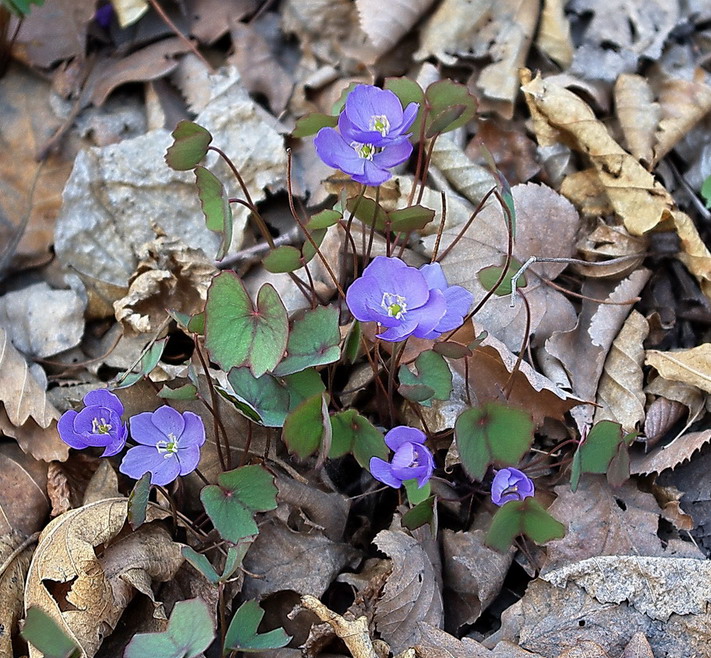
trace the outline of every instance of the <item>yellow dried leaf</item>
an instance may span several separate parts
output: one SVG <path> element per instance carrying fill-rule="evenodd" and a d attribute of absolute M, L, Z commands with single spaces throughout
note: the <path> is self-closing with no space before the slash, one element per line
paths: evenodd
<path fill-rule="evenodd" d="M 573 58 L 573 46 L 570 31 L 570 25 L 564 13 L 565 2 L 561 0 L 545 0 L 541 16 L 537 39 L 537 46 L 564 69 L 569 67 Z"/>
<path fill-rule="evenodd" d="M 615 83 L 614 89 L 615 103 L 617 114 L 626 143 L 631 153 L 639 160 L 645 163 L 651 163 L 653 158 L 653 151 L 656 141 L 655 134 L 661 118 L 661 109 L 658 103 L 654 102 L 654 95 L 651 87 L 645 77 L 634 74 L 621 74 Z"/>
<path fill-rule="evenodd" d="M 711 343 L 707 343 L 693 348 L 666 352 L 655 350 L 648 350 L 646 354 L 646 364 L 653 366 L 663 378 L 688 384 L 698 387 L 706 392 L 711 394 Z"/>

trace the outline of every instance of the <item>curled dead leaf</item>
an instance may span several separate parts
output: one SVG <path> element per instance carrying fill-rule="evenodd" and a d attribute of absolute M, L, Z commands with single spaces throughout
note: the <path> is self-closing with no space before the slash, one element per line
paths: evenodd
<path fill-rule="evenodd" d="M 711 342 L 693 348 L 666 352 L 655 350 L 647 350 L 645 363 L 652 366 L 666 379 L 680 382 L 695 386 L 706 392 L 711 394 Z"/>
<path fill-rule="evenodd" d="M 641 474 L 660 473 L 668 469 L 673 469 L 690 459 L 699 450 L 711 441 L 711 430 L 692 432 L 678 437 L 669 444 L 656 448 L 647 455 L 636 455 L 631 457 L 630 470 L 631 474 Z"/>
<path fill-rule="evenodd" d="M 379 0 L 356 0 L 355 4 L 358 10 L 361 28 L 375 48 L 375 55 L 384 54 L 392 48 L 401 38 L 405 36 L 432 4 L 434 0 L 392 0 L 386 4 Z"/>

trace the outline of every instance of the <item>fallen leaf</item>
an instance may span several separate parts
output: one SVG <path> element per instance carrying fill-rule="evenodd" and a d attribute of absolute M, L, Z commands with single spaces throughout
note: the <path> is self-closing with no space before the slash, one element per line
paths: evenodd
<path fill-rule="evenodd" d="M 648 246 L 647 238 L 630 235 L 623 226 L 609 226 L 599 215 L 596 219 L 597 224 L 592 231 L 581 236 L 577 244 L 577 250 L 581 257 L 596 264 L 594 265 L 574 265 L 575 270 L 587 278 L 619 278 L 629 275 L 641 265 L 645 257 Z M 606 259 L 617 259 L 621 257 L 631 257 L 621 261 L 605 264 Z"/>
<path fill-rule="evenodd" d="M 169 533 L 156 521 L 169 515 L 167 511 L 150 504 L 146 523 L 134 532 L 118 537 L 126 522 L 128 499 L 104 500 L 66 513 L 50 522 L 41 534 L 28 574 L 25 592 L 25 609 L 36 605 L 52 617 L 59 625 L 82 649 L 82 658 L 92 658 L 100 648 L 104 636 L 111 634 L 137 590 L 151 596 L 150 587 L 152 579 L 163 583 L 173 577 L 183 561 L 179 545 L 171 541 Z M 36 658 L 41 654 L 31 646 L 29 658 Z"/>
<path fill-rule="evenodd" d="M 570 33 L 570 24 L 564 12 L 565 1 L 561 0 L 545 0 L 541 14 L 536 43 L 539 48 L 564 69 L 568 68 L 573 58 L 573 45 Z"/>
<path fill-rule="evenodd" d="M 418 623 L 419 638 L 418 642 L 414 647 L 414 658 L 493 658 L 498 655 L 491 652 L 473 639 L 468 637 L 458 639 L 446 632 L 424 622 Z"/>
<path fill-rule="evenodd" d="M 374 623 L 379 634 L 390 646 L 395 655 L 414 645 L 419 643 L 421 635 L 419 625 L 424 622 L 437 628 L 441 627 L 443 619 L 443 606 L 438 577 L 431 561 L 423 547 L 416 539 L 402 531 L 383 530 L 374 538 L 374 544 L 392 559 L 392 570 L 386 581 L 381 597 L 375 604 Z"/>
<path fill-rule="evenodd" d="M 638 632 L 633 635 L 620 658 L 655 658 L 651 647 L 645 635 L 640 632 Z"/>
<path fill-rule="evenodd" d="M 0 536 L 9 534 L 15 531 L 29 536 L 43 527 L 49 513 L 49 500 L 46 492 L 47 480 L 47 464 L 34 459 L 20 450 L 18 446 L 11 443 L 1 443 L 0 448 Z"/>
<path fill-rule="evenodd" d="M 253 13 L 258 9 L 258 0 L 194 0 L 190 6 L 190 14 L 192 19 L 190 29 L 190 33 L 201 42 L 211 45 L 227 33 L 231 22 L 240 20 Z"/>
<path fill-rule="evenodd" d="M 661 109 L 658 103 L 654 102 L 654 93 L 646 77 L 635 74 L 622 74 L 617 79 L 614 86 L 615 104 L 617 114 L 627 147 L 633 156 L 646 165 L 651 165 L 653 158 L 653 151 L 655 144 L 655 134 L 661 118 Z"/>
<path fill-rule="evenodd" d="M 693 348 L 666 352 L 655 350 L 647 350 L 645 363 L 654 367 L 663 378 L 676 381 L 695 386 L 711 394 L 711 343 L 706 343 Z"/>
<path fill-rule="evenodd" d="M 571 647 L 559 654 L 557 658 L 610 658 L 610 655 L 598 644 L 590 640 L 579 640 L 574 647 Z"/>
<path fill-rule="evenodd" d="M 645 418 L 646 397 L 643 391 L 644 377 L 642 367 L 644 360 L 644 350 L 642 345 L 649 332 L 648 321 L 634 309 L 630 314 L 614 340 L 607 355 L 599 381 L 596 401 L 599 406 L 595 411 L 594 422 L 609 420 L 620 423 L 625 432 L 633 432 Z"/>
<path fill-rule="evenodd" d="M 630 473 L 646 475 L 653 473 L 660 473 L 668 469 L 673 469 L 691 459 L 695 453 L 711 442 L 711 430 L 703 430 L 696 432 L 690 432 L 678 437 L 668 444 L 660 447 L 645 455 L 632 455 L 630 465 Z"/>
<path fill-rule="evenodd" d="M 18 623 L 23 614 L 23 600 L 24 596 L 23 587 L 34 547 L 34 542 L 26 541 L 22 533 L 16 530 L 11 530 L 1 533 L 0 538 L 0 564 L 3 568 L 0 574 L 0 610 L 2 610 L 2 633 L 0 633 L 0 655 L 9 657 L 15 655 L 13 648 L 13 639 L 18 633 Z"/>

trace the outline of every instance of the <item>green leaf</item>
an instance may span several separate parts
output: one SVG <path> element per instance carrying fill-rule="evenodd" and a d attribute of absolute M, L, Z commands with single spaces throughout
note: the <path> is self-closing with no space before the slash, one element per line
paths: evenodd
<path fill-rule="evenodd" d="M 252 542 L 241 542 L 236 546 L 229 546 L 222 575 L 220 577 L 220 582 L 224 582 L 228 581 L 242 564 L 245 556 L 250 547 Z"/>
<path fill-rule="evenodd" d="M 289 394 L 286 388 L 270 375 L 265 374 L 256 379 L 247 367 L 231 368 L 228 374 L 228 380 L 239 400 L 247 404 L 253 413 L 248 412 L 240 406 L 236 405 L 240 411 L 250 419 L 255 420 L 268 427 L 282 427 L 289 410 Z"/>
<path fill-rule="evenodd" d="M 305 225 L 306 230 L 312 231 L 318 229 L 326 229 L 338 223 L 342 218 L 342 214 L 338 211 L 330 209 L 326 209 L 312 216 Z"/>
<path fill-rule="evenodd" d="M 439 342 L 434 344 L 433 350 L 439 354 L 448 358 L 455 359 L 463 358 L 472 355 L 472 352 L 470 348 L 459 343 L 453 342 Z"/>
<path fill-rule="evenodd" d="M 191 383 L 187 383 L 179 387 L 171 388 L 164 384 L 157 396 L 163 399 L 180 400 L 188 401 L 197 399 L 197 387 Z"/>
<path fill-rule="evenodd" d="M 522 500 L 509 501 L 499 508 L 493 518 L 491 526 L 484 541 L 486 545 L 500 552 L 506 552 L 513 543 L 516 537 L 522 535 L 527 537 L 538 544 L 544 544 L 554 539 L 559 539 L 565 537 L 565 526 L 549 514 L 534 497 L 528 497 Z"/>
<path fill-rule="evenodd" d="M 711 208 L 711 176 L 708 176 L 704 181 L 701 188 L 701 194 L 705 201 L 707 208 Z"/>
<path fill-rule="evenodd" d="M 301 251 L 295 247 L 290 245 L 282 245 L 271 250 L 263 260 L 262 263 L 267 271 L 274 273 L 287 273 L 296 271 L 303 266 Z"/>
<path fill-rule="evenodd" d="M 259 634 L 257 630 L 265 613 L 254 599 L 242 604 L 235 613 L 231 621 L 225 637 L 224 657 L 231 651 L 254 652 L 280 648 L 286 646 L 292 638 L 286 634 L 282 628 L 275 629 L 265 633 Z"/>
<path fill-rule="evenodd" d="M 303 371 L 281 378 L 289 393 L 289 411 L 294 409 L 305 400 L 326 390 L 325 386 L 318 372 L 314 368 L 310 368 Z"/>
<path fill-rule="evenodd" d="M 417 375 L 413 374 L 407 366 L 402 366 L 399 371 L 399 382 L 406 387 L 425 386 L 432 390 L 432 395 L 420 401 L 424 406 L 431 407 L 431 399 L 448 400 L 452 391 L 452 374 L 446 361 L 441 355 L 432 350 L 428 350 L 419 354 L 415 362 Z M 410 398 L 401 391 L 404 397 Z"/>
<path fill-rule="evenodd" d="M 384 441 L 383 434 L 371 423 L 354 409 L 347 409 L 331 416 L 332 440 L 329 457 L 336 458 L 348 453 L 352 453 L 360 465 L 367 470 L 371 457 L 379 457 L 386 460 L 390 452 Z"/>
<path fill-rule="evenodd" d="M 165 338 L 155 341 L 143 355 L 139 364 L 138 372 L 126 372 L 119 376 L 116 381 L 111 387 L 113 389 L 121 389 L 128 388 L 149 375 L 159 362 L 168 339 L 166 336 Z"/>
<path fill-rule="evenodd" d="M 399 232 L 408 232 L 422 229 L 434 219 L 435 211 L 420 205 L 412 206 L 393 211 L 389 213 L 389 218 L 391 222 L 391 230 Z"/>
<path fill-rule="evenodd" d="M 212 358 L 226 371 L 233 367 L 248 366 L 256 378 L 273 369 L 281 359 L 287 343 L 288 333 L 288 319 L 286 309 L 277 292 L 270 284 L 264 284 L 258 292 L 256 308 L 252 303 L 242 281 L 232 272 L 222 272 L 213 279 L 207 295 L 205 328 L 206 334 L 205 344 Z"/>
<path fill-rule="evenodd" d="M 477 106 L 476 98 L 470 93 L 465 85 L 446 79 L 430 84 L 426 91 L 425 96 L 430 112 L 428 119 L 428 130 L 439 115 L 455 106 L 465 107 L 457 117 L 452 116 L 452 121 L 441 128 L 441 132 L 448 132 L 465 125 L 475 117 Z"/>
<path fill-rule="evenodd" d="M 425 135 L 428 139 L 434 136 L 448 131 L 450 125 L 452 124 L 464 114 L 467 108 L 463 105 L 454 105 L 432 116 Z"/>
<path fill-rule="evenodd" d="M 431 486 L 429 482 L 427 482 L 420 488 L 416 479 L 410 479 L 403 482 L 407 495 L 408 501 L 414 506 L 430 498 L 431 494 Z"/>
<path fill-rule="evenodd" d="M 338 120 L 338 116 L 329 115 L 315 112 L 300 117 L 297 121 L 294 129 L 291 134 L 291 137 L 298 138 L 308 137 L 317 133 L 322 127 L 333 127 L 337 126 Z"/>
<path fill-rule="evenodd" d="M 405 513 L 402 517 L 402 525 L 412 531 L 426 524 L 433 522 L 434 516 L 435 496 L 430 496 L 417 504 Z"/>
<path fill-rule="evenodd" d="M 205 167 L 199 166 L 194 169 L 199 197 L 207 228 L 221 235 L 221 242 L 216 257 L 217 261 L 223 259 L 228 251 L 232 240 L 233 226 L 232 212 L 228 197 L 220 180 Z"/>
<path fill-rule="evenodd" d="M 286 351 L 286 355 L 273 371 L 274 376 L 287 375 L 302 371 L 309 367 L 323 365 L 337 361 L 340 357 L 340 350 L 339 345 L 341 338 L 338 324 L 339 314 L 335 307 L 318 307 L 311 310 L 306 311 L 302 318 L 294 322 L 293 326 L 289 335 Z"/>
<path fill-rule="evenodd" d="M 186 171 L 196 167 L 206 154 L 213 137 L 205 128 L 193 122 L 185 120 L 179 122 L 171 135 L 174 140 L 173 144 L 168 148 L 165 157 L 168 166 L 177 171 Z"/>
<path fill-rule="evenodd" d="M 347 363 L 353 364 L 357 359 L 360 351 L 361 333 L 361 325 L 359 321 L 354 321 L 347 335 L 343 351 L 343 355 Z"/>
<path fill-rule="evenodd" d="M 2 0 L 0 4 L 5 6 L 9 11 L 17 16 L 24 17 L 30 14 L 30 6 L 33 5 L 41 6 L 44 4 L 44 0 Z"/>
<path fill-rule="evenodd" d="M 506 296 L 511 294 L 512 288 L 512 279 L 515 274 L 520 271 L 522 266 L 520 262 L 512 258 L 503 280 L 498 286 L 495 291 L 496 296 Z M 477 276 L 483 288 L 488 291 L 491 290 L 499 279 L 503 270 L 503 266 L 489 266 L 480 270 L 477 274 Z M 516 283 L 517 289 L 526 287 L 527 281 L 524 271 L 518 278 Z"/>
<path fill-rule="evenodd" d="M 418 142 L 419 138 L 423 112 L 425 105 L 425 96 L 424 92 L 418 83 L 411 79 L 406 77 L 391 77 L 385 79 L 384 88 L 390 90 L 399 98 L 404 110 L 411 102 L 415 102 L 419 104 L 419 109 L 417 117 L 410 129 L 412 133 L 411 141 Z"/>
<path fill-rule="evenodd" d="M 498 403 L 488 403 L 480 408 L 468 409 L 459 416 L 455 424 L 455 439 L 462 466 L 471 478 L 478 481 L 482 480 L 489 465 L 516 466 L 532 444 L 534 427 L 530 415 L 523 411 Z"/>
<path fill-rule="evenodd" d="M 207 557 L 184 544 L 181 549 L 182 556 L 200 573 L 212 584 L 218 584 L 219 580 L 219 575 Z"/>
<path fill-rule="evenodd" d="M 151 472 L 145 472 L 134 486 L 128 498 L 128 520 L 132 529 L 135 530 L 143 524 L 146 519 L 147 509 L 151 487 Z"/>
<path fill-rule="evenodd" d="M 375 221 L 375 228 L 379 230 L 384 230 L 388 221 L 388 216 L 385 210 L 378 204 L 374 200 L 367 197 L 353 197 L 347 200 L 346 205 L 347 210 L 355 215 L 360 221 L 369 226 Z"/>
<path fill-rule="evenodd" d="M 434 389 L 424 384 L 400 384 L 398 391 L 404 398 L 411 401 L 420 403 L 424 406 L 431 406 L 431 401 L 434 395 Z"/>
<path fill-rule="evenodd" d="M 330 421 L 323 414 L 323 396 L 326 394 L 320 393 L 305 400 L 300 404 L 287 416 L 283 429 L 283 438 L 290 452 L 303 459 L 315 453 L 321 445 L 324 434 L 324 425 Z"/>
<path fill-rule="evenodd" d="M 195 658 L 209 647 L 215 636 L 215 631 L 212 618 L 206 604 L 199 598 L 183 601 L 178 601 L 175 605 L 171 614 L 166 631 L 158 633 L 140 633 L 135 635 L 127 646 L 124 654 L 124 658 L 145 658 L 149 656 L 153 658 Z"/>
<path fill-rule="evenodd" d="M 218 485 L 205 485 L 200 494 L 200 498 L 207 513 L 221 537 L 230 542 L 237 543 L 243 538 L 258 534 L 259 530 L 254 520 L 254 513 L 275 509 L 277 491 L 272 475 L 259 465 L 249 465 L 218 474 Z"/>
<path fill-rule="evenodd" d="M 586 438 L 578 447 L 574 456 L 573 465 L 571 473 L 571 490 L 576 492 L 580 477 L 584 473 L 599 474 L 606 474 L 612 463 L 612 481 L 619 482 L 626 464 L 627 472 L 620 484 L 629 476 L 629 459 L 625 460 L 619 453 L 621 449 L 627 455 L 627 443 L 634 439 L 635 434 L 624 435 L 620 424 L 607 420 L 595 424 L 590 430 Z"/>
<path fill-rule="evenodd" d="M 310 262 L 316 254 L 316 250 L 313 244 L 308 239 L 303 243 L 301 251 L 304 263 Z M 326 229 L 316 229 L 310 233 L 311 237 L 316 245 L 320 248 L 320 247 L 326 234 Z"/>
<path fill-rule="evenodd" d="M 28 609 L 25 622 L 20 634 L 24 639 L 44 654 L 45 658 L 74 658 L 81 655 L 81 651 L 79 647 L 65 632 L 52 617 L 38 607 L 33 606 Z M 6 633 L 11 629 L 7 628 Z"/>

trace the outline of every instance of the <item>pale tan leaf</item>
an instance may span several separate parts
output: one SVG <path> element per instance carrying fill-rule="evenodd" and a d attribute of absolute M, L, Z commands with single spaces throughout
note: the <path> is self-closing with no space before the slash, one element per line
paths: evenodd
<path fill-rule="evenodd" d="M 10 442 L 0 444 L 0 535 L 6 535 L 14 530 L 29 535 L 43 528 L 49 512 L 49 500 L 46 492 L 47 482 L 47 463 L 34 459 L 20 450 L 18 446 Z"/>
<path fill-rule="evenodd" d="M 688 134 L 691 130 L 711 109 L 711 89 L 708 85 L 682 79 L 665 77 L 661 85 L 658 96 L 662 112 L 662 118 L 655 136 L 654 158 L 652 164 L 656 164 L 682 139 Z"/>
<path fill-rule="evenodd" d="M 644 431 L 647 446 L 653 445 L 661 439 L 671 428 L 686 412 L 685 406 L 680 402 L 668 399 L 664 397 L 658 397 L 648 408 L 644 424 Z"/>
<path fill-rule="evenodd" d="M 647 78 L 636 74 L 622 74 L 617 79 L 614 86 L 615 104 L 617 114 L 627 147 L 633 156 L 645 164 L 651 164 L 653 157 L 653 150 L 655 143 L 655 134 L 661 118 L 661 109 L 658 103 L 654 102 L 654 95 Z"/>
<path fill-rule="evenodd" d="M 420 638 L 418 643 L 414 648 L 414 657 L 419 658 L 494 658 L 495 655 L 478 642 L 468 637 L 458 639 L 446 632 L 421 621 L 418 627 Z M 409 653 L 401 654 L 397 658 L 408 658 Z"/>
<path fill-rule="evenodd" d="M 653 652 L 648 640 L 644 634 L 640 632 L 636 632 L 630 640 L 620 658 L 654 658 Z"/>
<path fill-rule="evenodd" d="M 23 586 L 34 547 L 34 541 L 27 541 L 21 532 L 13 530 L 5 534 L 0 535 L 0 565 L 2 569 L 0 573 L 0 617 L 2 628 L 0 635 L 0 656 L 9 657 L 16 655 L 13 649 L 13 637 L 17 634 L 19 621 L 23 612 Z"/>
<path fill-rule="evenodd" d="M 599 217 L 613 214 L 614 210 L 604 187 L 600 181 L 594 168 L 568 173 L 560 184 L 560 192 L 573 203 L 585 215 L 589 217 Z"/>
<path fill-rule="evenodd" d="M 672 220 L 680 239 L 682 250 L 677 256 L 679 259 L 700 282 L 702 291 L 711 300 L 711 253 L 699 233 L 694 223 L 688 215 L 680 211 L 673 211 Z"/>
<path fill-rule="evenodd" d="M 597 392 L 597 404 L 601 405 L 595 411 L 594 421 L 611 420 L 620 423 L 626 432 L 634 431 L 645 416 L 645 407 L 646 397 L 643 391 L 644 377 L 642 370 L 644 359 L 644 350 L 642 345 L 649 332 L 648 321 L 638 312 L 633 309 L 613 342 L 604 364 Z"/>
<path fill-rule="evenodd" d="M 125 577 L 129 571 L 144 572 L 149 580 L 165 582 L 174 576 L 183 561 L 179 545 L 172 541 L 168 532 L 157 520 L 169 516 L 168 512 L 154 505 L 148 507 L 147 522 L 134 532 L 117 537 L 126 524 L 128 500 L 123 498 L 103 500 L 68 512 L 50 522 L 42 533 L 29 570 L 25 593 L 25 609 L 36 605 L 52 617 L 63 630 L 80 645 L 82 658 L 92 658 L 98 650 L 104 637 L 112 632 L 135 592 L 134 588 Z M 30 646 L 30 658 L 38 658 L 41 654 Z M 104 550 L 95 550 L 102 545 Z"/>
<path fill-rule="evenodd" d="M 49 401 L 44 390 L 33 377 L 25 360 L 14 347 L 10 341 L 6 331 L 0 326 L 0 402 L 4 403 L 4 408 L 10 423 L 16 426 L 21 426 L 30 419 L 36 421 L 39 426 L 44 429 L 48 428 L 54 420 L 58 419 L 60 414 Z"/>
<path fill-rule="evenodd" d="M 570 25 L 564 13 L 565 0 L 545 0 L 541 16 L 536 43 L 539 48 L 564 69 L 568 68 L 573 58 L 573 46 L 570 31 Z"/>
<path fill-rule="evenodd" d="M 618 278 L 628 275 L 642 264 L 646 254 L 648 241 L 645 237 L 631 236 L 623 226 L 609 226 L 599 215 L 605 213 L 599 213 L 596 220 L 597 224 L 593 230 L 581 237 L 577 244 L 577 249 L 581 258 L 598 264 L 594 266 L 574 265 L 575 269 L 584 276 L 590 278 Z M 631 258 L 607 265 L 603 264 L 606 260 L 618 259 L 622 256 Z"/>
<path fill-rule="evenodd" d="M 711 394 L 711 343 L 707 343 L 693 348 L 665 352 L 656 350 L 648 350 L 646 354 L 646 364 L 653 366 L 661 376 L 667 379 L 693 385 Z"/>
<path fill-rule="evenodd" d="M 711 441 L 711 429 L 702 431 L 693 432 L 680 436 L 667 445 L 655 449 L 646 455 L 632 457 L 630 465 L 630 473 L 646 475 L 652 473 L 660 473 L 665 470 L 674 468 L 691 459 L 694 453 L 702 448 Z"/>
<path fill-rule="evenodd" d="M 380 0 L 355 0 L 362 30 L 367 34 L 368 38 L 375 48 L 378 54 L 383 54 L 391 49 L 401 38 L 405 36 L 431 5 L 434 0 L 394 0 L 384 3 Z"/>
<path fill-rule="evenodd" d="M 125 28 L 137 22 L 148 10 L 151 4 L 146 0 L 111 0 L 118 18 L 120 27 Z"/>

